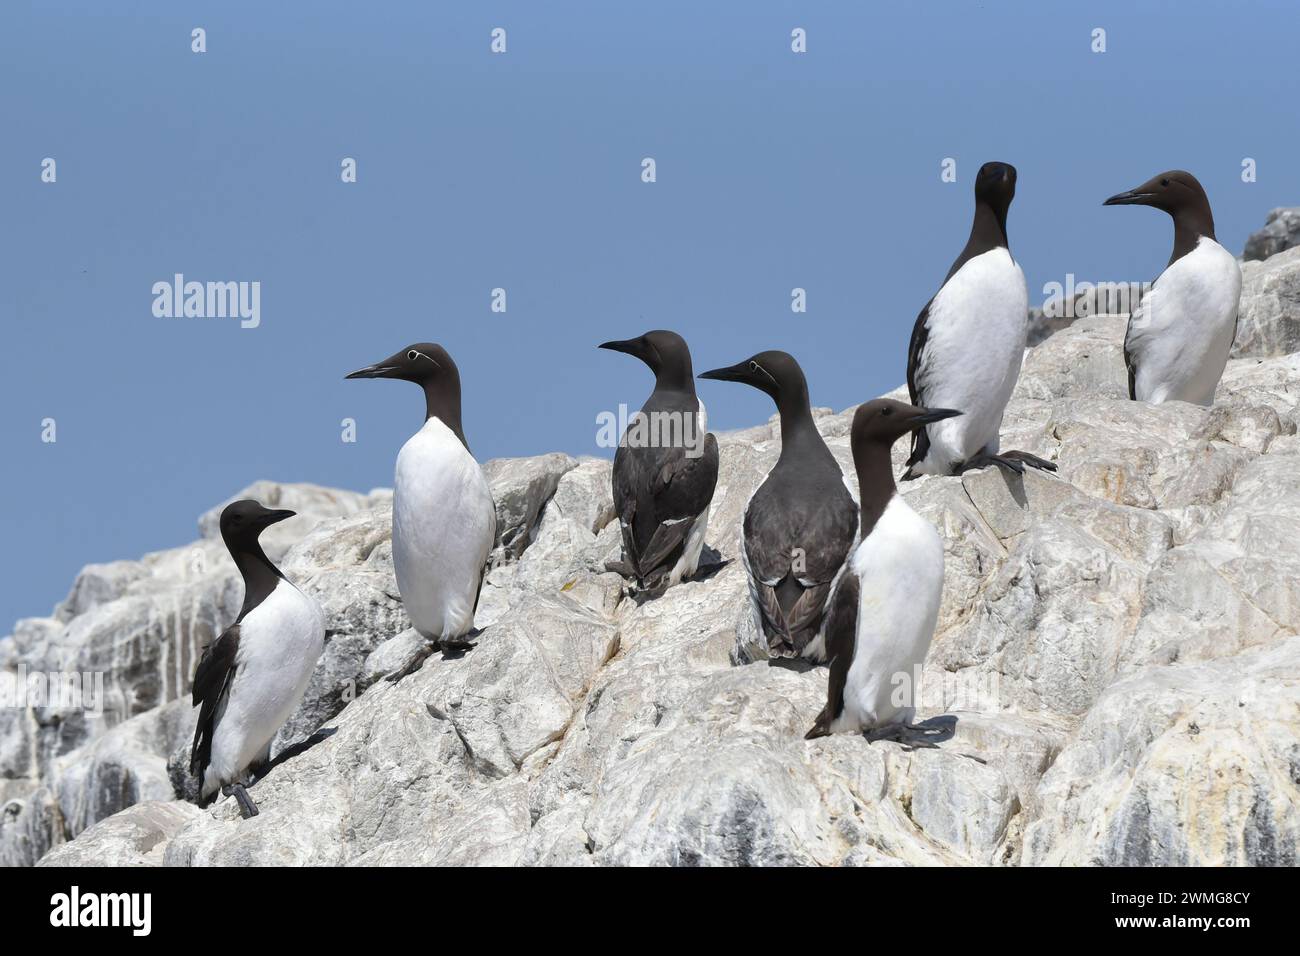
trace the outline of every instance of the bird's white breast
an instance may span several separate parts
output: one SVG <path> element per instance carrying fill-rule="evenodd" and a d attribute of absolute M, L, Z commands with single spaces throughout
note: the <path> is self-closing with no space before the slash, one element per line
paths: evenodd
<path fill-rule="evenodd" d="M 482 571 L 496 534 L 496 519 L 490 488 L 478 463 L 448 427 L 433 417 L 402 448 L 397 459 L 393 507 L 393 559 L 399 591 L 408 614 L 417 630 L 431 638 L 459 637 L 471 631 Z"/>
<path fill-rule="evenodd" d="M 300 703 L 324 646 L 324 618 L 316 601 L 282 578 L 270 594 L 241 620 L 234 674 L 223 711 L 217 717 L 207 780 L 235 781 L 264 750 Z"/>
<path fill-rule="evenodd" d="M 1209 406 L 1227 361 L 1235 331 L 1241 286 L 1241 271 L 1233 256 L 1212 239 L 1202 237 L 1195 248 L 1169 266 L 1156 281 L 1132 315 L 1125 344 L 1137 371 L 1134 382 L 1135 398 L 1154 403 L 1177 399 Z"/>
<path fill-rule="evenodd" d="M 844 709 L 835 729 L 874 727 L 900 719 L 910 720 L 914 699 L 916 671 L 929 649 L 941 603 L 944 572 L 943 542 L 932 524 L 918 515 L 896 494 L 870 533 L 850 555 L 848 571 L 858 577 L 860 594 L 855 652 L 844 690 Z"/>
<path fill-rule="evenodd" d="M 1006 248 L 997 248 L 968 260 L 944 285 L 929 306 L 927 341 L 920 362 L 919 376 L 926 406 L 958 409 L 964 414 L 929 426 L 931 448 L 928 460 L 940 471 L 985 449 L 996 453 L 1003 413 L 1017 381 L 1024 354 L 1027 333 L 1028 295 L 1023 273 Z"/>

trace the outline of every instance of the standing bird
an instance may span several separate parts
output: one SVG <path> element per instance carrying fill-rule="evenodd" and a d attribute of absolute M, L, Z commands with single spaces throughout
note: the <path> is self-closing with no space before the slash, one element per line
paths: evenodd
<path fill-rule="evenodd" d="M 627 353 L 641 359 L 655 374 L 655 387 L 636 419 L 629 425 L 615 456 L 612 472 L 613 500 L 622 530 L 624 560 L 606 567 L 636 580 L 640 589 L 674 585 L 696 572 L 705 540 L 710 504 L 718 477 L 719 457 L 716 437 L 707 433 L 706 412 L 696 395 L 691 358 L 686 342 L 674 332 L 656 329 L 632 340 L 604 342 L 599 348 Z"/>
<path fill-rule="evenodd" d="M 1166 211 L 1174 221 L 1174 247 L 1167 266 L 1131 314 L 1123 351 L 1128 372 L 1130 398 L 1155 404 L 1175 400 L 1211 406 L 1235 336 L 1241 287 L 1241 271 L 1234 257 L 1216 242 L 1212 213 L 1206 193 L 1194 176 L 1182 170 L 1163 172 L 1137 188 L 1108 198 L 1103 205 L 1147 205 Z"/>
<path fill-rule="evenodd" d="M 461 423 L 461 384 L 457 366 L 448 353 L 438 344 L 418 342 L 374 365 L 350 373 L 347 378 L 391 378 L 420 384 L 426 397 L 426 419 L 423 427 L 404 444 L 397 457 L 393 501 L 392 549 L 396 581 L 407 615 L 427 643 L 409 662 L 388 677 L 394 681 L 415 671 L 434 650 L 463 651 L 474 645 L 465 638 L 474 631 L 474 618 L 488 558 L 496 536 L 495 506 L 487 480 L 468 447 Z"/>
<path fill-rule="evenodd" d="M 858 507 L 838 463 L 817 430 L 813 419 L 805 376 L 794 358 L 783 351 L 766 351 L 730 367 L 704 372 L 700 378 L 746 383 L 773 397 L 779 411 L 782 443 L 779 459 L 747 503 L 743 519 L 741 552 L 755 609 L 772 656 L 824 660 L 823 617 L 832 586 L 854 541 L 858 524 Z"/>
<path fill-rule="evenodd" d="M 271 739 L 299 705 L 324 645 L 324 620 L 318 604 L 287 580 L 266 556 L 257 539 L 266 527 L 296 514 L 289 510 L 270 510 L 250 498 L 230 503 L 220 516 L 220 531 L 225 544 L 244 580 L 245 597 L 236 622 L 204 648 L 193 681 L 192 704 L 201 707 L 191 751 L 191 771 L 200 781 L 199 805 L 208 806 L 219 789 L 223 796 L 235 795 L 245 820 L 259 811 L 245 789 L 268 762 Z"/>
<path fill-rule="evenodd" d="M 1023 272 L 1009 252 L 1005 220 L 1015 192 L 1016 169 L 1007 163 L 991 162 L 981 166 L 975 181 L 975 213 L 969 238 L 942 285 L 917 318 L 909 345 L 907 380 L 912 405 L 963 408 L 962 417 L 940 421 L 914 431 L 905 481 L 927 474 L 951 475 L 994 464 L 1020 475 L 1026 465 L 1055 472 L 1056 465 L 1023 451 L 999 452 L 1001 422 L 1021 369 L 1028 329 L 1028 294 Z"/>
<path fill-rule="evenodd" d="M 827 703 L 806 735 L 810 739 L 838 732 L 857 732 L 889 725 L 911 726 L 915 711 L 915 676 L 928 651 L 939 612 L 944 574 L 944 543 L 932 524 L 915 513 L 897 492 L 889 451 L 896 440 L 907 433 L 963 414 L 956 410 L 922 408 L 882 398 L 858 407 L 852 424 L 851 443 L 861 496 L 861 536 L 831 597 L 825 639 L 830 665 Z"/>

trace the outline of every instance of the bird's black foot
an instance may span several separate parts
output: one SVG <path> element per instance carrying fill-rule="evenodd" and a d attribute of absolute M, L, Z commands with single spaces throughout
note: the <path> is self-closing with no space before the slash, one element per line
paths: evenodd
<path fill-rule="evenodd" d="M 924 749 L 938 749 L 938 744 L 928 739 L 930 735 L 925 726 L 909 723 L 894 723 L 865 731 L 865 735 L 869 742 L 888 740 L 898 743 L 907 750 Z"/>
<path fill-rule="evenodd" d="M 720 558 L 716 561 L 705 564 L 701 562 L 696 569 L 687 579 L 697 582 L 707 580 L 725 569 L 730 564 L 730 560 Z"/>
<path fill-rule="evenodd" d="M 440 641 L 437 646 L 442 650 L 445 656 L 458 656 L 476 647 L 476 642 L 469 640 L 463 636 L 456 638 L 445 638 Z M 476 630 L 469 632 L 475 635 L 480 632 Z"/>
<path fill-rule="evenodd" d="M 258 808 L 241 783 L 235 783 L 221 788 L 223 796 L 234 796 L 240 807 L 241 817 L 246 820 L 259 814 Z"/>
<path fill-rule="evenodd" d="M 1053 472 L 1057 470 L 1056 464 L 1026 452 L 1020 451 L 1010 451 L 998 454 L 982 453 L 973 457 L 959 467 L 955 472 L 959 475 L 971 470 L 976 470 L 995 465 L 1012 474 L 1023 475 L 1026 466 Z"/>
<path fill-rule="evenodd" d="M 1001 458 L 1020 462 L 1032 468 L 1053 472 L 1057 471 L 1057 464 L 1027 452 L 1019 451 L 1008 451 L 1000 455 Z"/>
<path fill-rule="evenodd" d="M 387 675 L 385 679 L 389 682 L 396 683 L 419 670 L 427 659 L 439 646 L 439 642 L 435 640 L 426 640 L 425 644 L 416 651 L 403 666 Z"/>
<path fill-rule="evenodd" d="M 995 465 L 1010 473 L 1017 475 L 1024 475 L 1024 464 L 1015 459 L 1000 455 L 994 455 L 981 453 L 964 462 L 953 471 L 957 475 L 962 475 L 969 471 L 979 470 Z"/>

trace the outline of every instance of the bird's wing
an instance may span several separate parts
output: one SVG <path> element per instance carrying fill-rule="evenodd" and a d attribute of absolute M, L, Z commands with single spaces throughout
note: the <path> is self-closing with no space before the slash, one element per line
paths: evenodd
<path fill-rule="evenodd" d="M 195 672 L 192 690 L 192 705 L 201 707 L 191 751 L 191 772 L 199 776 L 201 784 L 204 771 L 209 763 L 216 718 L 222 703 L 228 694 L 232 680 L 237 668 L 237 656 L 240 638 L 240 624 L 235 624 L 205 646 Z"/>
<path fill-rule="evenodd" d="M 923 354 L 928 340 L 930 309 L 933 299 L 921 311 L 915 323 L 909 345 L 907 372 L 907 381 L 911 405 L 925 407 Z M 912 432 L 912 450 L 906 464 L 909 467 L 924 460 L 928 454 L 929 441 L 927 428 L 920 428 Z"/>
<path fill-rule="evenodd" d="M 1128 394 L 1130 400 L 1136 400 L 1135 387 L 1136 372 L 1137 371 L 1134 352 L 1130 348 L 1129 337 L 1126 332 L 1124 347 L 1124 358 L 1127 371 L 1128 383 Z"/>
<path fill-rule="evenodd" d="M 799 652 L 818 631 L 830 587 L 853 545 L 857 534 L 858 508 L 841 481 L 838 495 L 811 502 L 781 502 L 782 506 L 765 508 L 759 521 L 752 503 L 744 518 L 742 545 L 760 597 L 759 604 L 765 618 L 771 619 L 773 630 Z"/>
<path fill-rule="evenodd" d="M 761 486 L 748 505 L 742 523 L 742 546 L 753 579 L 771 588 L 784 580 L 789 573 L 792 560 L 791 543 L 803 537 L 802 523 L 793 512 L 769 507 L 764 499 L 764 490 Z"/>
<path fill-rule="evenodd" d="M 613 502 L 620 526 L 623 542 L 623 549 L 628 561 L 634 569 L 638 566 L 639 554 L 634 533 L 634 523 L 637 517 L 637 497 L 635 493 L 635 485 L 639 470 L 626 445 L 620 445 L 615 455 L 611 476 Z"/>
<path fill-rule="evenodd" d="M 859 510 L 841 479 L 834 492 L 814 501 L 762 502 L 761 520 L 752 500 L 743 521 L 743 545 L 746 549 L 751 571 L 757 579 L 774 586 L 790 575 L 804 587 L 831 583 L 856 539 Z"/>
<path fill-rule="evenodd" d="M 1153 317 L 1155 313 L 1152 306 L 1157 304 L 1160 294 L 1154 283 L 1151 288 L 1133 309 L 1126 329 L 1123 352 L 1128 375 L 1129 396 L 1130 400 L 1136 400 L 1136 379 L 1146 336 L 1154 330 Z"/>
<path fill-rule="evenodd" d="M 695 519 L 689 517 L 662 521 L 657 525 L 650 540 L 640 554 L 637 567 L 639 576 L 643 578 L 651 578 L 656 576 L 656 572 L 668 563 L 673 555 L 681 548 Z"/>
<path fill-rule="evenodd" d="M 831 591 L 832 583 L 819 583 L 807 587 L 786 613 L 786 625 L 789 634 L 790 642 L 796 653 L 802 654 L 806 646 L 815 638 L 821 627 L 826 606 Z"/>
<path fill-rule="evenodd" d="M 632 475 L 630 469 L 629 453 L 626 445 L 620 445 L 615 454 L 611 475 L 611 490 L 615 512 L 621 519 L 628 510 L 635 511 L 635 498 L 631 482 Z"/>
<path fill-rule="evenodd" d="M 777 652 L 786 650 L 793 651 L 794 647 L 775 589 L 770 585 L 760 581 L 751 580 L 751 592 L 756 599 L 765 636 L 770 650 Z"/>
<path fill-rule="evenodd" d="M 719 466 L 719 454 L 716 436 L 708 434 L 699 455 L 690 456 L 684 448 L 659 449 L 665 455 L 629 457 L 620 479 L 626 485 L 624 507 L 620 512 L 626 550 L 641 578 L 651 576 L 679 549 L 697 518 L 710 504 L 716 485 Z M 647 467 L 653 467 L 653 473 L 646 474 Z"/>
<path fill-rule="evenodd" d="M 854 545 L 858 533 L 859 509 L 841 478 L 835 489 L 835 494 L 819 502 L 809 518 L 802 540 L 808 543 L 803 546 L 801 568 L 795 568 L 797 581 L 805 587 L 831 584 Z"/>
<path fill-rule="evenodd" d="M 855 651 L 857 622 L 860 596 L 860 584 L 857 576 L 846 571 L 841 577 L 828 606 L 825 639 L 826 654 L 830 664 L 827 703 L 806 737 L 810 739 L 829 734 L 831 723 L 842 713 L 844 689 Z"/>
<path fill-rule="evenodd" d="M 677 449 L 661 466 L 652 487 L 656 514 L 664 521 L 697 516 L 710 504 L 717 482 L 719 467 L 719 452 L 716 437 L 707 433 L 700 455 L 689 456 L 686 449 Z"/>

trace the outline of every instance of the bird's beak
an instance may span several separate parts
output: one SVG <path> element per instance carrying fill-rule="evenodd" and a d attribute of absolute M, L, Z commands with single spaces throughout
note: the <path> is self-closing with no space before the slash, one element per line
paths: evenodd
<path fill-rule="evenodd" d="M 295 516 L 297 513 L 291 510 L 268 510 L 264 515 L 265 525 L 268 526 Z"/>
<path fill-rule="evenodd" d="M 396 367 L 381 363 L 356 370 L 346 375 L 344 379 L 383 378 L 393 377 L 400 370 Z"/>
<path fill-rule="evenodd" d="M 916 429 L 935 422 L 962 415 L 962 411 L 953 409 L 935 408 L 921 408 L 911 417 L 909 424 L 912 430 Z"/>
<path fill-rule="evenodd" d="M 638 357 L 642 354 L 637 340 L 615 340 L 600 344 L 597 348 L 620 352 Z"/>
<path fill-rule="evenodd" d="M 1112 196 L 1105 200 L 1103 205 L 1107 206 L 1137 204 L 1148 204 L 1153 195 L 1150 193 L 1145 193 L 1135 190 L 1129 190 Z"/>
<path fill-rule="evenodd" d="M 704 379 L 748 383 L 750 379 L 750 368 L 748 360 L 735 365 L 706 371 L 699 374 L 697 378 Z"/>

